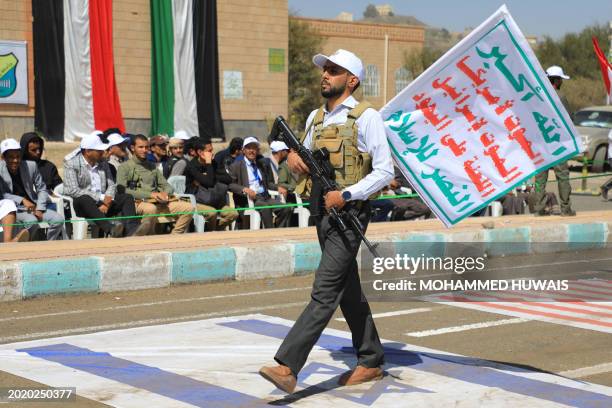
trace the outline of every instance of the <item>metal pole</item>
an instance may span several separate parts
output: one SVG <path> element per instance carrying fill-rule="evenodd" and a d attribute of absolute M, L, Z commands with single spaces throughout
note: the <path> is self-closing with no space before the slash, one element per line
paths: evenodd
<path fill-rule="evenodd" d="M 387 104 L 387 91 L 388 69 L 388 45 L 389 41 L 388 40 L 389 38 L 387 34 L 385 34 L 384 56 L 384 77 L 383 84 L 384 82 L 383 89 L 383 100 L 384 100 L 383 104 Z"/>

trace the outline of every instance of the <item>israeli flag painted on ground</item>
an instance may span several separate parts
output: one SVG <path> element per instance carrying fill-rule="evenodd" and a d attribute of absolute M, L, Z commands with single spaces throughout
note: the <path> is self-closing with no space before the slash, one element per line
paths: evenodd
<path fill-rule="evenodd" d="M 55 387 L 75 386 L 79 395 L 113 406 L 132 407 L 180 407 L 195 406 L 206 407 L 265 406 L 272 401 L 293 406 L 322 408 L 327 407 L 402 406 L 421 407 L 462 405 L 506 407 L 529 406 L 547 407 L 566 406 L 595 407 L 612 406 L 612 388 L 568 379 L 560 376 L 400 343 L 385 341 L 387 374 L 382 381 L 351 387 L 338 387 L 336 383 L 341 373 L 356 364 L 349 332 L 327 329 L 322 335 L 299 378 L 298 392 L 286 397 L 256 373 L 260 367 L 271 362 L 273 354 L 292 325 L 293 321 L 261 315 L 249 315 L 104 332 L 4 345 L 0 346 L 1 369 L 12 374 Z"/>
<path fill-rule="evenodd" d="M 499 10 L 454 47 L 386 105 L 381 110 L 394 159 L 411 184 L 434 212 L 448 226 L 453 225 L 502 196 L 519 184 L 545 169 L 572 157 L 579 152 L 577 133 L 569 116 L 530 47 L 506 7 L 502 6 Z"/>

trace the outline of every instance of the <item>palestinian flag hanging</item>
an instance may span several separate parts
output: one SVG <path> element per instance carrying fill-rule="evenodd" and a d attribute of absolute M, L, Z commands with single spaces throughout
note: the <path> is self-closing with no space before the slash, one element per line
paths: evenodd
<path fill-rule="evenodd" d="M 41 131 L 51 140 L 75 141 L 96 129 L 104 129 L 114 127 L 124 130 L 124 126 L 114 73 L 112 16 L 112 0 L 32 0 L 33 15 L 35 90 L 36 101 L 35 112 L 35 125 L 37 130 Z"/>
<path fill-rule="evenodd" d="M 151 84 L 151 133 L 173 135 L 176 131 L 183 130 L 192 136 L 225 137 L 220 111 L 216 11 L 216 0 L 151 0 L 151 61 L 152 65 Z"/>

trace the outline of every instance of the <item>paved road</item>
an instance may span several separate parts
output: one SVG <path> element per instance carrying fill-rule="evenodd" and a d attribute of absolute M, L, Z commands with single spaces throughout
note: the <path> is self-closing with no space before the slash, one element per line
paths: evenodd
<path fill-rule="evenodd" d="M 482 294 L 471 294 L 478 303 L 392 302 L 373 303 L 372 307 L 381 337 L 389 341 L 424 347 L 514 366 L 531 371 L 553 373 L 612 388 L 612 303 L 593 300 L 612 296 L 612 255 L 609 249 L 599 249 L 577 256 L 548 255 L 514 258 L 510 265 L 518 276 L 561 277 L 580 281 L 565 300 L 570 302 L 535 302 L 542 299 L 529 299 L 522 303 L 513 302 L 510 309 L 498 307 L 509 303 L 500 303 L 490 298 L 479 298 Z M 239 316 L 257 313 L 291 320 L 295 320 L 308 300 L 312 276 L 308 276 L 245 282 L 225 282 L 203 285 L 186 285 L 160 289 L 35 299 L 0 304 L 0 345 L 40 339 L 157 325 L 161 334 L 169 323 L 196 321 L 227 316 Z M 0 386 L 45 386 L 25 375 L 16 375 L 0 370 Z M 347 326 L 338 313 L 330 323 L 331 328 L 347 331 Z M 79 397 L 77 403 L 69 406 L 104 406 L 101 402 Z M 271 364 L 275 346 L 270 345 L 265 351 Z M 590 303 L 571 303 L 572 298 L 585 300 Z M 43 407 L 62 406 L 61 404 L 45 403 Z M 146 348 L 148 342 L 143 338 L 141 347 Z M 65 385 L 80 387 L 79 382 Z"/>

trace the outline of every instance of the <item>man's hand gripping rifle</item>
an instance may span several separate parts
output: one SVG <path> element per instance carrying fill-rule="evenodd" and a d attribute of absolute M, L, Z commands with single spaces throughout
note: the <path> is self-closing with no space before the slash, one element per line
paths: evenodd
<path fill-rule="evenodd" d="M 324 148 L 312 152 L 301 144 L 282 116 L 278 116 L 275 121 L 270 135 L 272 140 L 275 140 L 279 135 L 289 148 L 298 154 L 309 170 L 311 177 L 319 181 L 323 188 L 323 195 L 330 191 L 339 190 L 338 186 L 332 177 L 333 171 L 329 163 L 329 152 Z M 329 209 L 330 215 L 335 221 L 343 234 L 350 228 L 365 244 L 374 257 L 378 258 L 380 257 L 376 250 L 376 244 L 372 244 L 365 236 L 363 232 L 361 223 L 355 214 L 347 210 L 350 206 L 346 205 L 343 211 L 338 212 L 336 208 Z"/>

